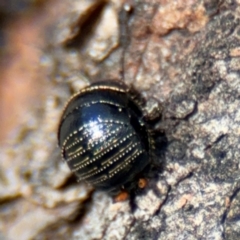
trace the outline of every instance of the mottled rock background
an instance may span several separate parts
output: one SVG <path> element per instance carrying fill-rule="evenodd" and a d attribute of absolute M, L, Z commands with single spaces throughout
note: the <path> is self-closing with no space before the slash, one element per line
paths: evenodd
<path fill-rule="evenodd" d="M 91 240 L 102 239 L 126 239 L 130 240 L 149 239 L 191 239 L 222 239 L 231 240 L 240 239 L 240 0 L 180 0 L 176 1 L 154 0 L 129 1 L 133 7 L 128 20 L 127 44 L 125 48 L 119 45 L 123 28 L 118 23 L 118 15 L 124 2 L 117 0 L 65 0 L 63 1 L 15 1 L 20 6 L 13 8 L 11 4 L 0 6 L 1 17 L 0 46 L 0 129 L 0 240 L 57 239 Z M 162 119 L 158 124 L 159 128 L 164 129 L 168 142 L 164 155 L 159 158 L 163 166 L 155 178 L 149 179 L 148 185 L 144 191 L 136 195 L 134 200 L 114 204 L 107 194 L 95 191 L 83 184 L 77 184 L 67 167 L 61 159 L 57 145 L 56 132 L 59 118 L 65 102 L 71 94 L 92 82 L 101 79 L 119 79 L 121 75 L 121 58 L 123 50 L 125 54 L 124 69 L 125 82 L 135 87 L 147 100 L 152 97 L 161 102 L 163 109 Z"/>

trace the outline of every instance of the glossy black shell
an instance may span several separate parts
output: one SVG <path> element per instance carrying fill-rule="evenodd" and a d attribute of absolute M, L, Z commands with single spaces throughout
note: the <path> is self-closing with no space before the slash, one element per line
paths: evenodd
<path fill-rule="evenodd" d="M 132 181 L 149 163 L 149 133 L 144 120 L 141 108 L 134 97 L 129 93 L 129 89 L 123 83 L 114 81 L 104 81 L 95 83 L 85 88 L 71 98 L 68 102 L 62 115 L 59 126 L 58 135 L 59 145 L 62 151 L 62 155 L 69 167 L 79 180 L 89 183 L 98 189 L 110 191 L 120 190 L 126 184 Z"/>

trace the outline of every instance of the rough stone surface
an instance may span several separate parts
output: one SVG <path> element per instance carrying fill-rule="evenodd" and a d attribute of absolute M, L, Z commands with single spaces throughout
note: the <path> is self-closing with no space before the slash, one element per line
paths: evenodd
<path fill-rule="evenodd" d="M 155 127 L 164 130 L 168 141 L 166 149 L 160 159 L 162 168 L 155 177 L 149 179 L 147 187 L 130 201 L 116 203 L 105 193 L 94 191 L 83 184 L 76 184 L 65 165 L 61 160 L 56 138 L 57 123 L 66 99 L 74 92 L 94 81 L 121 77 L 121 54 L 123 47 L 119 45 L 118 14 L 123 3 L 116 0 L 107 2 L 96 0 L 66 1 L 67 5 L 56 26 L 52 26 L 47 33 L 45 52 L 41 62 L 42 66 L 49 74 L 45 103 L 40 113 L 29 116 L 28 123 L 19 130 L 11 146 L 1 150 L 0 175 L 0 239 L 7 239 L 38 239 L 70 239 L 79 240 L 112 239 L 144 240 L 159 239 L 195 239 L 234 240 L 240 238 L 240 136 L 240 2 L 236 0 L 217 1 L 203 0 L 181 0 L 177 1 L 151 0 L 132 1 L 133 7 L 128 23 L 128 45 L 124 47 L 124 82 L 131 84 L 148 100 L 151 96 L 163 105 L 162 119 Z"/>

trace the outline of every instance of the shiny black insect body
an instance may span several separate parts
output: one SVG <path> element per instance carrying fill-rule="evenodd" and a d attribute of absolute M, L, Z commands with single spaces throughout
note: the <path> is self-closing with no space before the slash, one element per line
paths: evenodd
<path fill-rule="evenodd" d="M 58 135 L 59 145 L 62 151 L 62 155 L 69 167 L 74 173 L 78 177 L 79 181 L 85 181 L 98 189 L 113 192 L 118 192 L 137 177 L 150 162 L 150 157 L 152 146 L 152 140 L 151 133 L 144 119 L 143 113 L 141 105 L 135 95 L 131 93 L 128 87 L 120 81 L 104 81 L 91 84 L 73 96 L 67 104 L 61 118 L 59 126 Z"/>

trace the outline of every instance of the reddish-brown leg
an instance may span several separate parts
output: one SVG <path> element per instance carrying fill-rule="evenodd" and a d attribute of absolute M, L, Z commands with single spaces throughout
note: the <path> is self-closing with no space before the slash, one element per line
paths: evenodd
<path fill-rule="evenodd" d="M 140 178 L 138 181 L 138 187 L 142 189 L 146 187 L 147 185 L 147 180 L 144 178 Z"/>
<path fill-rule="evenodd" d="M 116 202 L 121 202 L 126 201 L 129 197 L 129 193 L 123 190 L 121 190 L 121 192 L 117 195 L 116 195 L 113 200 L 116 204 Z"/>

